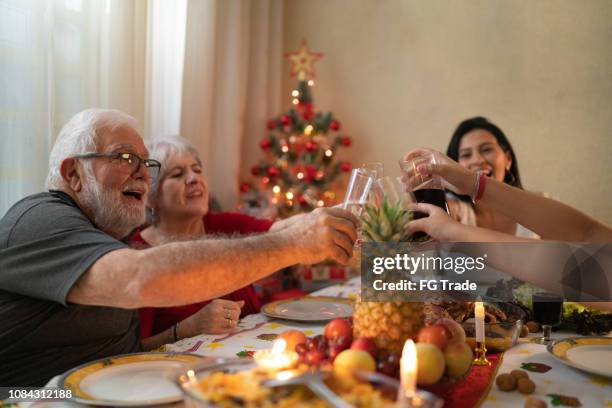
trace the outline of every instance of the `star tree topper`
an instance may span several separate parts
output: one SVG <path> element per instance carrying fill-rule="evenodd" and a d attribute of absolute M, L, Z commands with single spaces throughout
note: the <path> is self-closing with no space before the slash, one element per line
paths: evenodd
<path fill-rule="evenodd" d="M 308 78 L 315 78 L 314 62 L 323 57 L 324 53 L 312 52 L 310 51 L 306 40 L 302 40 L 301 44 L 297 51 L 286 53 L 285 56 L 292 64 L 290 75 L 293 77 L 297 75 L 299 80 L 304 80 Z"/>

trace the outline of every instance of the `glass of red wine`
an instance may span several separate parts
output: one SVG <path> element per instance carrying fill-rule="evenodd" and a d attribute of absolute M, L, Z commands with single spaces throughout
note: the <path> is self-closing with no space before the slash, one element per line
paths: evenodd
<path fill-rule="evenodd" d="M 562 315 L 563 303 L 563 297 L 551 293 L 543 292 L 537 292 L 532 295 L 534 317 L 535 321 L 542 325 L 543 336 L 534 340 L 540 344 L 547 344 L 551 342 L 551 333 L 552 327 L 560 324 Z"/>
<path fill-rule="evenodd" d="M 426 169 L 428 165 L 438 163 L 434 153 L 429 153 L 407 160 L 402 159 L 398 162 L 404 175 L 403 179 L 408 191 L 414 196 L 414 200 L 418 203 L 426 203 L 435 205 L 449 213 L 445 195 L 441 180 L 438 176 L 428 175 Z M 412 238 L 419 241 L 430 239 L 424 232 L 416 232 Z M 415 219 L 425 218 L 427 215 L 420 212 L 415 212 Z"/>

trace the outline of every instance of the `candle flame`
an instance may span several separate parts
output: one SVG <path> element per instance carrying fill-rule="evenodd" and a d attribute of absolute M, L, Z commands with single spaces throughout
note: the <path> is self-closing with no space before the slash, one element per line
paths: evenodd
<path fill-rule="evenodd" d="M 400 372 L 401 386 L 400 390 L 402 390 L 404 394 L 402 395 L 412 396 L 416 391 L 417 367 L 417 353 L 415 344 L 413 340 L 410 339 L 405 342 L 400 361 Z"/>
<path fill-rule="evenodd" d="M 276 376 L 276 379 L 281 380 L 288 380 L 296 376 L 296 375 L 293 371 L 289 370 L 285 370 L 287 371 L 283 371 L 279 372 Z"/>
<path fill-rule="evenodd" d="M 417 366 L 417 361 L 416 348 L 415 344 L 413 340 L 410 339 L 405 342 L 403 349 L 402 354 L 400 361 L 401 369 L 402 372 L 416 372 Z"/>
<path fill-rule="evenodd" d="M 482 300 L 483 299 L 479 296 L 477 299 L 477 301 L 475 303 L 475 317 L 477 317 L 480 315 L 484 316 L 484 306 Z"/>
<path fill-rule="evenodd" d="M 287 344 L 286 340 L 282 339 L 278 339 L 274 341 L 272 348 L 272 354 L 277 355 L 278 355 L 284 352 L 286 348 Z"/>
<path fill-rule="evenodd" d="M 196 376 L 194 370 L 191 369 L 187 371 L 187 376 L 191 385 L 193 386 L 197 386 L 197 381 Z"/>

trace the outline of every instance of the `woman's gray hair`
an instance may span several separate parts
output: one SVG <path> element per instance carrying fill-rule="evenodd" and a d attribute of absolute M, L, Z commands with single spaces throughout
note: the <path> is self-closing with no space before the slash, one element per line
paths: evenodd
<path fill-rule="evenodd" d="M 96 146 L 97 138 L 102 134 L 101 130 L 111 131 L 125 127 L 136 129 L 136 120 L 132 117 L 118 110 L 106 109 L 89 109 L 80 112 L 73 116 L 64 126 L 61 130 L 50 153 L 49 164 L 49 170 L 45 185 L 47 189 L 62 189 L 66 185 L 60 173 L 60 166 L 64 159 L 78 155 L 97 151 Z"/>
<path fill-rule="evenodd" d="M 190 153 L 201 163 L 199 153 L 193 144 L 181 136 L 176 135 L 174 136 L 166 136 L 154 139 L 152 142 L 146 144 L 149 151 L 149 158 L 157 160 L 161 163 L 161 169 L 159 174 L 156 178 L 151 180 L 151 186 L 149 194 L 149 202 L 152 202 L 157 198 L 158 194 L 159 183 L 166 175 L 168 170 L 167 163 L 170 156 L 175 154 Z"/>

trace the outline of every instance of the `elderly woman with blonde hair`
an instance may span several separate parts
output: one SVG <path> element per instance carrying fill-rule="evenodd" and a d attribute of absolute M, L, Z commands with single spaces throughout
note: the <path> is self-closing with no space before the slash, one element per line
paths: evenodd
<path fill-rule="evenodd" d="M 268 231 L 272 225 L 271 221 L 257 219 L 240 213 L 209 213 L 209 196 L 208 187 L 198 152 L 193 145 L 184 138 L 175 136 L 158 139 L 149 145 L 150 158 L 157 160 L 163 165 L 158 178 L 153 180 L 148 200 L 148 206 L 152 214 L 151 225 L 141 230 L 137 230 L 129 242 L 134 248 L 146 248 L 173 241 L 198 238 L 207 235 L 238 235 Z M 240 317 L 259 311 L 260 303 L 251 284 L 217 299 L 190 305 L 164 308 L 145 308 L 140 310 L 142 346 L 146 349 L 152 349 L 169 342 L 203 333 L 217 334 L 232 331 Z"/>

